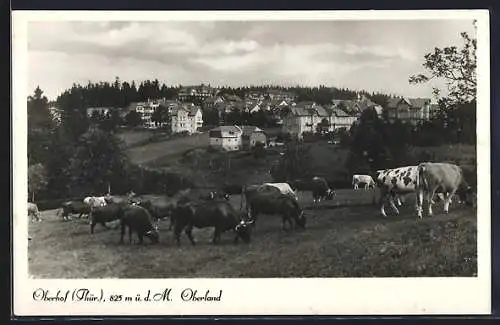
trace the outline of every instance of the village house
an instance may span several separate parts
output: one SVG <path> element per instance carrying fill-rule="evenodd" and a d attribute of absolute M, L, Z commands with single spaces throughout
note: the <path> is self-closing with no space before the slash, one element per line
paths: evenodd
<path fill-rule="evenodd" d="M 240 127 L 234 126 L 219 126 L 209 131 L 209 146 L 215 149 L 230 151 L 235 151 L 240 150 L 242 143 L 242 131 Z"/>
<path fill-rule="evenodd" d="M 325 119 L 329 122 L 330 116 L 327 110 L 323 107 L 313 102 L 301 102 L 289 107 L 283 118 L 282 132 L 296 135 L 301 137 L 304 132 L 308 132 L 315 133 L 317 129 L 317 125 Z"/>
<path fill-rule="evenodd" d="M 401 98 L 390 98 L 387 107 L 387 114 L 390 121 L 393 122 L 397 120 L 414 125 L 421 121 L 429 120 L 430 117 L 431 101 L 429 98 L 408 98 L 405 97 Z"/>
<path fill-rule="evenodd" d="M 248 126 L 244 125 L 240 127 L 242 131 L 241 140 L 242 150 L 248 150 L 254 147 L 257 143 L 261 142 L 265 148 L 267 145 L 267 138 L 265 132 L 261 129 L 255 126 Z"/>
<path fill-rule="evenodd" d="M 158 103 L 153 103 L 149 100 L 146 102 L 134 102 L 130 104 L 127 110 L 127 113 L 131 111 L 136 111 L 140 116 L 142 121 L 142 125 L 147 128 L 156 128 L 156 124 L 152 121 L 152 116 L 155 110 L 159 105 Z"/>
<path fill-rule="evenodd" d="M 254 147 L 259 141 L 266 147 L 267 137 L 263 130 L 257 127 L 244 125 L 240 126 L 235 125 L 233 126 L 219 126 L 209 131 L 209 146 L 216 149 L 229 151 L 248 150 Z"/>
<path fill-rule="evenodd" d="M 204 108 L 208 108 L 209 109 L 213 108 L 217 105 L 223 103 L 224 103 L 224 98 L 221 96 L 214 96 L 207 98 L 203 103 Z"/>
<path fill-rule="evenodd" d="M 197 86 L 187 86 L 181 88 L 178 94 L 178 99 L 181 101 L 195 101 L 199 100 L 203 101 L 208 98 L 214 96 L 217 91 L 209 85 L 202 84 Z"/>
<path fill-rule="evenodd" d="M 332 131 L 343 128 L 348 131 L 358 118 L 358 114 L 348 113 L 341 109 L 337 107 L 333 107 L 326 110 L 330 112 L 329 123 L 329 131 Z"/>
<path fill-rule="evenodd" d="M 190 134 L 196 133 L 203 125 L 203 117 L 202 112 L 200 107 L 191 103 L 189 104 L 185 104 L 179 105 L 173 109 L 170 115 L 171 121 L 170 120 L 172 133 L 188 132 Z"/>

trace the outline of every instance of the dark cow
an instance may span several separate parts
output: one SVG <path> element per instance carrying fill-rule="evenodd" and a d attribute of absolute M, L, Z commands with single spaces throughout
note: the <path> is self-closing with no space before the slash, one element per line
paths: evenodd
<path fill-rule="evenodd" d="M 259 193 L 268 193 L 279 196 L 280 195 L 284 195 L 289 197 L 297 201 L 298 200 L 297 193 L 293 190 L 289 184 L 285 183 L 266 183 L 262 184 L 246 185 L 242 187 L 242 191 L 240 205 L 240 209 L 243 210 L 244 206 L 248 215 L 248 202 L 251 197 Z M 286 184 L 287 188 L 282 185 Z"/>
<path fill-rule="evenodd" d="M 112 195 L 104 197 L 105 200 L 107 204 L 117 203 L 118 204 L 131 204 L 136 203 L 140 200 L 136 196 L 134 192 L 130 192 L 126 195 Z"/>
<path fill-rule="evenodd" d="M 122 212 L 120 221 L 121 223 L 121 232 L 120 243 L 123 243 L 124 233 L 125 235 L 125 230 L 128 226 L 129 243 L 132 243 L 132 232 L 136 232 L 138 239 L 138 243 L 141 244 L 143 243 L 143 238 L 148 237 L 152 243 L 159 243 L 159 234 L 157 230 L 153 224 L 153 218 L 146 209 L 140 206 L 130 205 L 131 206 L 124 207 Z"/>
<path fill-rule="evenodd" d="M 327 182 L 325 178 L 315 176 L 312 180 L 312 186 L 313 206 L 315 203 L 319 203 L 322 199 L 327 200 L 332 200 L 336 193 L 333 189 L 331 189 Z"/>
<path fill-rule="evenodd" d="M 93 235 L 94 229 L 97 223 L 101 224 L 105 229 L 110 229 L 106 224 L 106 222 L 111 222 L 120 219 L 122 215 L 125 208 L 129 207 L 129 205 L 125 204 L 112 203 L 105 206 L 99 207 L 94 208 L 90 217 L 90 231 Z"/>
<path fill-rule="evenodd" d="M 179 197 L 179 203 L 183 204 L 184 203 L 201 200 L 207 201 L 212 200 L 217 200 L 222 199 L 229 200 L 229 195 L 222 191 L 213 191 L 202 189 L 189 189 L 182 191 L 174 196 Z"/>
<path fill-rule="evenodd" d="M 472 205 L 472 199 L 473 191 L 464 178 L 462 168 L 456 165 L 449 163 L 436 163 L 426 162 L 418 165 L 417 170 L 418 179 L 417 184 L 418 189 L 417 202 L 417 217 L 422 218 L 422 208 L 424 196 L 428 203 L 428 215 L 431 216 L 433 215 L 432 207 L 434 194 L 438 191 L 444 194 L 444 212 L 448 213 L 451 198 L 456 194 L 459 198 L 459 202 L 464 202 L 469 205 Z"/>
<path fill-rule="evenodd" d="M 258 214 L 277 214 L 282 216 L 283 230 L 288 221 L 290 228 L 295 228 L 295 225 L 305 229 L 306 223 L 306 218 L 298 202 L 294 198 L 279 192 L 278 193 L 268 192 L 256 192 L 248 198 L 247 205 L 247 214 L 249 219 L 256 222 Z"/>
<path fill-rule="evenodd" d="M 79 214 L 79 218 L 81 218 L 85 213 L 86 215 L 90 214 L 91 207 L 88 205 L 80 201 L 67 201 L 62 204 L 60 209 L 58 210 L 57 215 L 58 216 L 62 214 L 62 217 L 63 221 L 69 220 L 71 214 Z"/>
<path fill-rule="evenodd" d="M 178 197 L 159 196 L 159 197 L 147 199 L 141 199 L 137 204 L 145 208 L 146 208 L 151 215 L 156 225 L 158 225 L 159 220 L 166 218 L 171 217 L 173 209 L 177 206 L 179 199 Z M 169 230 L 171 230 L 173 225 L 172 218 L 170 222 Z"/>
<path fill-rule="evenodd" d="M 231 230 L 235 231 L 235 236 L 234 240 L 237 244 L 239 237 L 246 243 L 250 242 L 250 226 L 252 222 L 245 221 L 240 218 L 238 213 L 231 204 L 225 201 L 198 201 L 180 205 L 175 208 L 173 212 L 174 226 L 174 233 L 178 245 L 180 245 L 180 235 L 183 230 L 193 246 L 195 243 L 192 233 L 193 227 L 200 228 L 214 227 L 214 231 L 212 243 L 215 244 L 219 242 L 222 233 Z"/>

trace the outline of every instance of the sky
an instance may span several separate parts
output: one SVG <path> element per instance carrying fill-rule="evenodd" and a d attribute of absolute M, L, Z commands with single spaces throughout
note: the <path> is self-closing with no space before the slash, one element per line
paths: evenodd
<path fill-rule="evenodd" d="M 191 85 L 203 83 L 215 86 L 239 86 L 273 84 L 288 86 L 316 86 L 320 85 L 357 90 L 376 91 L 408 97 L 432 97 L 432 86 L 444 87 L 444 83 L 409 85 L 409 75 L 426 72 L 423 66 L 424 55 L 435 48 L 454 45 L 461 46 L 460 32 L 465 31 L 474 36 L 472 20 L 386 20 L 342 21 L 326 20 L 322 21 L 177 21 L 155 22 L 113 21 L 54 21 L 30 22 L 28 26 L 28 78 L 30 91 L 38 85 L 50 100 L 55 100 L 58 95 L 76 83 L 84 85 L 88 82 L 113 81 L 117 76 L 123 81 L 156 79 L 169 85 Z"/>

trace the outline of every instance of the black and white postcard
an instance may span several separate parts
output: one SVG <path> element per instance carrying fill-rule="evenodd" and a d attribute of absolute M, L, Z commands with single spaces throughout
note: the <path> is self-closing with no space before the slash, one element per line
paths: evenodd
<path fill-rule="evenodd" d="M 490 78 L 489 14 L 487 10 L 446 10 L 438 11 L 194 11 L 190 12 L 144 11 L 12 11 L 13 113 L 13 258 L 14 312 L 16 316 L 165 315 L 268 315 L 487 314 L 491 313 Z"/>

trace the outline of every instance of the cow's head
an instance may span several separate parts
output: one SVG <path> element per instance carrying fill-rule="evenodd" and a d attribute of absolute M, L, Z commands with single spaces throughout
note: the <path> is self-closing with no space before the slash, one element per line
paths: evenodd
<path fill-rule="evenodd" d="M 335 195 L 336 195 L 335 190 L 334 190 L 330 188 L 327 191 L 326 195 L 326 199 L 328 200 L 332 200 Z"/>
<path fill-rule="evenodd" d="M 459 187 L 456 192 L 456 193 L 459 198 L 459 200 L 467 205 L 471 206 L 473 205 L 474 195 L 474 189 L 469 185 L 465 182 L 463 182 Z"/>
<path fill-rule="evenodd" d="M 227 201 L 231 200 L 230 199 L 230 195 L 228 193 L 225 193 L 221 196 Z"/>
<path fill-rule="evenodd" d="M 148 230 L 144 235 L 150 239 L 152 243 L 157 244 L 155 243 L 159 243 L 159 234 L 156 228 L 157 228 L 157 226 L 152 229 Z"/>
<path fill-rule="evenodd" d="M 251 228 L 255 221 L 253 220 L 246 221 L 241 219 L 240 223 L 237 224 L 234 229 L 235 231 L 238 235 L 245 243 L 249 243 L 250 242 Z"/>
<path fill-rule="evenodd" d="M 301 208 L 298 212 L 298 218 L 296 220 L 296 224 L 300 227 L 304 229 L 305 229 L 306 225 L 307 219 L 305 215 L 303 210 Z"/>

